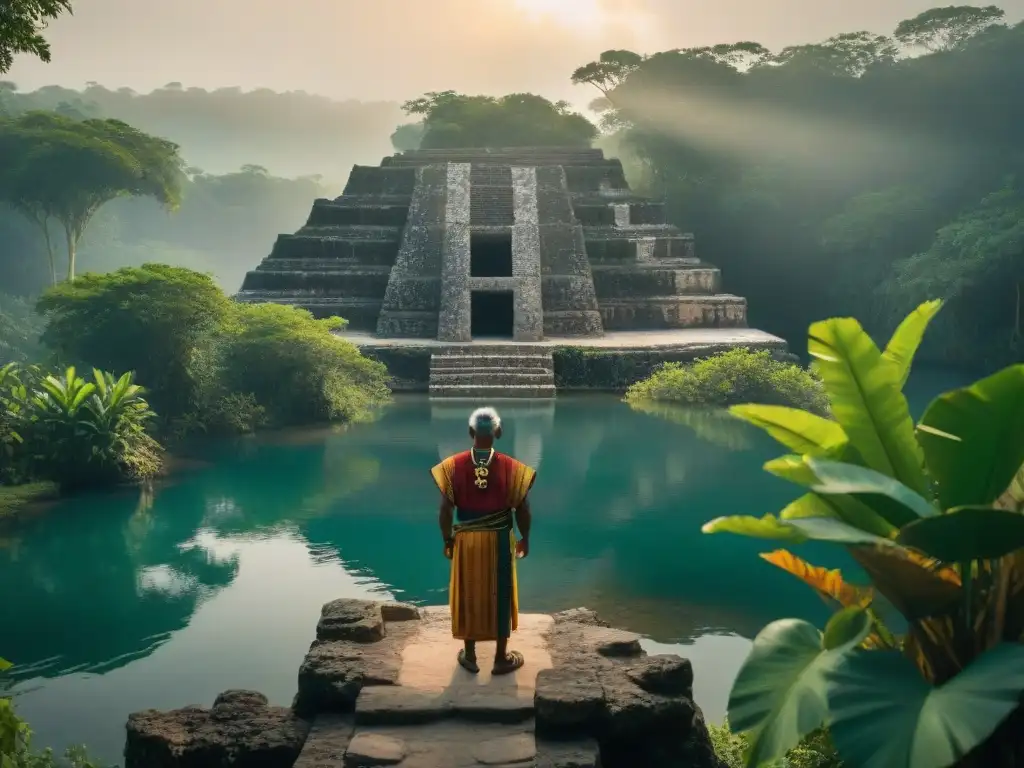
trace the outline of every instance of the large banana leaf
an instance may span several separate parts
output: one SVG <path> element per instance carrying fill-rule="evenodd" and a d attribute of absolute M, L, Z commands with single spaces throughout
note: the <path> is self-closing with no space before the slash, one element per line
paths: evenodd
<path fill-rule="evenodd" d="M 763 430 L 787 448 L 798 453 L 813 455 L 832 451 L 847 441 L 847 437 L 843 429 L 838 423 L 806 411 L 783 406 L 748 404 L 730 406 L 729 413 Z"/>
<path fill-rule="evenodd" d="M 830 516 L 839 518 L 850 525 L 881 537 L 892 537 L 899 526 L 917 517 L 896 504 L 895 514 L 889 507 L 882 510 L 887 514 L 882 514 L 855 497 L 841 495 L 821 496 L 811 493 L 798 498 L 780 512 L 779 517 L 784 520 L 806 517 Z M 789 455 L 767 462 L 764 466 L 764 470 L 807 487 L 819 485 L 819 479 L 803 456 Z"/>
<path fill-rule="evenodd" d="M 813 324 L 810 329 L 809 350 L 828 393 L 834 416 L 868 467 L 897 479 L 919 494 L 927 494 L 928 485 L 924 471 L 924 456 L 915 436 L 907 402 L 902 393 L 896 365 L 883 357 L 875 344 L 856 320 L 849 318 L 837 318 Z"/>
<path fill-rule="evenodd" d="M 1004 643 L 983 654 L 944 685 L 935 688 L 925 681 L 911 661 L 898 651 L 860 651 L 846 654 L 822 672 L 827 680 L 831 735 L 844 762 L 858 768 L 948 768 L 985 740 L 1018 705 L 1024 686 L 1024 646 Z"/>
<path fill-rule="evenodd" d="M 928 556 L 947 563 L 966 563 L 980 560 L 997 559 L 1024 547 L 1024 516 L 1014 511 L 982 506 L 956 508 L 943 515 L 922 519 L 902 528 L 897 538 L 898 543 L 918 550 Z"/>
<path fill-rule="evenodd" d="M 749 746 L 745 761 L 748 766 L 756 766 L 781 757 L 807 734 L 821 726 L 828 717 L 826 670 L 837 663 L 844 654 L 861 643 L 870 632 L 870 618 L 861 608 L 848 608 L 833 616 L 824 634 L 807 622 L 794 619 L 779 620 L 768 625 L 755 637 L 750 654 L 741 668 L 733 685 L 728 702 L 728 718 L 732 728 L 747 733 Z"/>
<path fill-rule="evenodd" d="M 904 319 L 897 328 L 882 354 L 883 358 L 892 363 L 901 389 L 906 383 L 910 374 L 913 358 L 922 340 L 929 323 L 942 306 L 942 300 L 933 300 L 922 304 Z"/>
<path fill-rule="evenodd" d="M 938 495 L 944 508 L 991 504 L 1003 494 L 1024 463 L 1024 365 L 1014 365 L 967 387 L 940 395 L 929 405 L 918 427 L 919 440 L 924 450 L 928 468 L 938 482 Z"/>
<path fill-rule="evenodd" d="M 809 457 L 805 460 L 820 482 L 812 488 L 818 493 L 832 495 L 861 494 L 872 494 L 890 498 L 914 513 L 914 518 L 932 517 L 940 512 L 926 499 L 910 488 L 891 477 L 871 469 L 854 465 Z"/>

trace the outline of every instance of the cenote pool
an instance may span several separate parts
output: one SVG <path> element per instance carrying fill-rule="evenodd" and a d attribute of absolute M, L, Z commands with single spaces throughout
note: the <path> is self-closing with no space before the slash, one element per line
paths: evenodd
<path fill-rule="evenodd" d="M 440 456 L 464 448 L 468 406 L 431 404 L 424 396 L 401 397 L 373 423 L 206 445 L 188 468 L 154 490 L 70 499 L 0 531 L 0 653 L 18 665 L 12 678 L 19 711 L 33 726 L 40 746 L 86 743 L 99 759 L 119 762 L 127 715 L 134 710 L 209 703 L 228 687 L 260 689 L 276 704 L 289 705 L 295 691 L 297 670 L 312 638 L 321 604 L 336 597 L 375 597 L 435 604 L 446 601 L 447 562 L 442 556 L 436 521 L 436 494 L 427 470 Z M 761 471 L 763 462 L 783 452 L 757 432 L 730 420 L 705 415 L 671 419 L 632 410 L 611 396 L 561 397 L 552 404 L 505 406 L 502 448 L 539 469 L 530 557 L 519 566 L 522 610 L 536 613 L 586 605 L 617 626 L 645 634 L 650 652 L 678 651 L 695 662 L 697 700 L 712 721 L 723 718 L 729 686 L 757 630 L 773 619 L 792 615 L 821 620 L 826 610 L 802 584 L 756 557 L 772 543 L 700 534 L 701 523 L 720 514 L 773 513 L 797 494 L 795 488 Z M 937 392 L 966 383 L 966 376 L 929 371 L 913 377 L 907 390 L 916 414 Z M 824 565 L 848 565 L 833 549 L 803 547 L 802 554 Z"/>

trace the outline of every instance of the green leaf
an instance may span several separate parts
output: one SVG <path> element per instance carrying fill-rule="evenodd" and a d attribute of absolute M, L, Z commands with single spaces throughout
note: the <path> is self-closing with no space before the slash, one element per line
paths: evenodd
<path fill-rule="evenodd" d="M 727 516 L 714 519 L 702 525 L 702 532 L 706 534 L 721 533 L 726 532 L 750 537 L 770 539 L 801 543 L 806 540 L 806 536 L 788 524 L 780 522 L 775 516 L 769 514 L 759 518 L 751 516 Z"/>
<path fill-rule="evenodd" d="M 887 538 L 870 533 L 833 517 L 807 517 L 797 518 L 786 519 L 786 524 L 796 529 L 809 540 L 826 541 L 854 546 L 863 545 L 869 545 L 892 546 L 892 541 Z"/>
<path fill-rule="evenodd" d="M 1005 492 L 1024 462 L 1024 365 L 1014 365 L 967 387 L 940 395 L 929 405 L 918 427 L 919 440 L 924 450 L 928 468 L 938 482 L 938 494 L 943 508 L 990 504 Z"/>
<path fill-rule="evenodd" d="M 768 461 L 763 465 L 763 469 L 771 474 L 806 487 L 810 487 L 817 483 L 818 479 L 802 455 L 791 454 Z"/>
<path fill-rule="evenodd" d="M 807 734 L 821 726 L 828 716 L 827 687 L 824 672 L 867 636 L 871 624 L 865 621 L 860 638 L 849 635 L 850 626 L 842 619 L 832 633 L 833 638 L 848 637 L 850 642 L 827 649 L 823 646 L 823 635 L 812 625 L 802 620 L 784 619 L 769 624 L 754 639 L 752 648 L 733 685 L 728 702 L 728 721 L 735 730 L 747 733 L 749 746 L 745 764 L 752 767 L 781 757 Z"/>
<path fill-rule="evenodd" d="M 801 454 L 814 454 L 827 452 L 847 441 L 846 434 L 838 423 L 806 411 L 782 406 L 749 404 L 730 406 L 729 411 L 732 415 L 760 428 L 789 449 Z"/>
<path fill-rule="evenodd" d="M 785 507 L 779 514 L 780 520 L 786 520 L 813 517 L 836 517 L 855 527 L 881 537 L 888 538 L 897 530 L 897 526 L 867 505 L 852 496 L 821 496 L 811 493 L 800 497 Z M 807 486 L 813 486 L 819 483 L 817 476 L 801 456 L 785 456 L 767 463 L 765 469 L 777 475 Z"/>
<path fill-rule="evenodd" d="M 6 660 L 0 657 L 0 672 L 2 672 L 12 668 L 13 664 Z"/>
<path fill-rule="evenodd" d="M 813 324 L 810 329 L 809 352 L 828 392 L 833 414 L 868 467 L 896 479 L 919 494 L 927 493 L 928 485 L 924 471 L 924 456 L 915 436 L 907 402 L 902 393 L 896 366 L 882 357 L 881 352 L 856 320 L 849 318 L 837 318 Z"/>
<path fill-rule="evenodd" d="M 933 687 L 924 680 L 913 663 L 899 651 L 871 651 L 846 654 L 826 671 L 831 734 L 844 763 L 861 768 L 938 768 L 953 765 L 986 739 L 1007 716 L 1017 708 L 1024 685 L 1024 646 L 1006 643 L 995 647 L 977 658 L 961 672 L 942 686 Z"/>
<path fill-rule="evenodd" d="M 869 612 L 860 606 L 849 606 L 840 610 L 831 617 L 823 633 L 822 646 L 825 650 L 835 650 L 845 648 L 851 649 L 863 642 L 870 632 L 873 622 Z"/>
<path fill-rule="evenodd" d="M 922 340 L 929 323 L 944 304 L 941 300 L 933 300 L 922 304 L 904 319 L 897 328 L 882 354 L 883 358 L 893 364 L 900 387 L 905 385 L 910 373 L 914 356 Z"/>
<path fill-rule="evenodd" d="M 896 480 L 874 470 L 845 463 L 808 458 L 807 462 L 821 482 L 812 489 L 821 494 L 873 494 L 891 498 L 916 514 L 918 518 L 938 515 L 939 511 L 928 500 Z"/>
<path fill-rule="evenodd" d="M 949 511 L 945 514 L 920 520 L 905 526 L 898 535 L 897 542 L 905 546 L 914 548 L 931 557 L 947 563 L 963 563 L 978 560 L 999 558 L 1024 547 L 1024 516 L 1017 512 L 989 507 L 959 507 Z"/>

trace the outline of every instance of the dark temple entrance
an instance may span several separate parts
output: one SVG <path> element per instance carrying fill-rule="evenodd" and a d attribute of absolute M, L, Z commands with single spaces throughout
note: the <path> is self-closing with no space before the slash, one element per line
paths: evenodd
<path fill-rule="evenodd" d="M 512 263 L 512 248 L 511 233 L 472 233 L 470 245 L 470 275 L 474 277 L 509 277 L 513 276 Z"/>
<path fill-rule="evenodd" d="M 471 338 L 513 338 L 514 304 L 512 291 L 472 291 L 471 296 Z"/>

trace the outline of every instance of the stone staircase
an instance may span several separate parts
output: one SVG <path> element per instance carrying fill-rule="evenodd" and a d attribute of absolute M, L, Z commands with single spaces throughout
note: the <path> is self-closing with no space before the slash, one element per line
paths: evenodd
<path fill-rule="evenodd" d="M 507 166 L 487 165 L 472 165 L 470 175 L 470 220 L 472 226 L 487 227 L 501 227 L 514 225 L 512 177 L 511 168 Z"/>
<path fill-rule="evenodd" d="M 551 398 L 555 396 L 555 388 L 552 353 L 549 349 L 533 345 L 471 343 L 463 345 L 450 345 L 431 355 L 429 393 L 432 398 L 456 398 L 486 401 L 514 398 Z"/>

